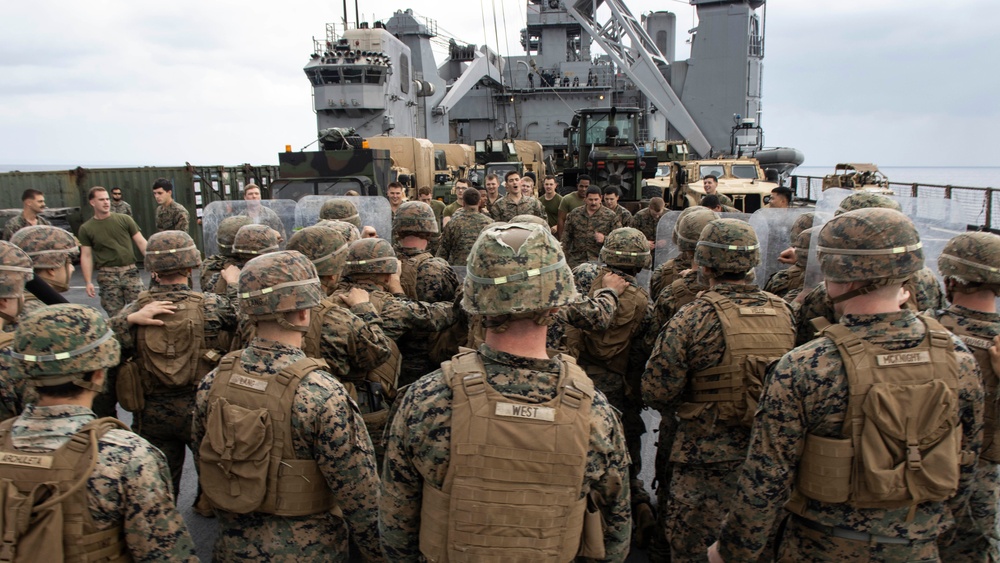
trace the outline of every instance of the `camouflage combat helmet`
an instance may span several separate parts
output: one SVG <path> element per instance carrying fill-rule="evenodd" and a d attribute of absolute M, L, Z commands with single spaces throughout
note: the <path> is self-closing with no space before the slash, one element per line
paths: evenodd
<path fill-rule="evenodd" d="M 37 387 L 48 387 L 71 383 L 84 388 L 98 391 L 102 388 L 83 380 L 83 375 L 99 369 L 118 366 L 120 357 L 120 345 L 101 313 L 92 307 L 76 304 L 58 304 L 34 310 L 21 319 L 15 331 L 11 353 L 20 376 L 31 380 L 31 384 Z"/>
<path fill-rule="evenodd" d="M 155 233 L 148 239 L 144 263 L 145 270 L 159 274 L 165 274 L 179 271 L 190 268 L 195 268 L 201 265 L 201 255 L 190 235 L 182 231 L 171 230 Z"/>
<path fill-rule="evenodd" d="M 677 217 L 671 235 L 671 241 L 676 245 L 678 242 L 678 231 L 680 223 L 684 218 L 692 213 L 697 212 L 703 209 L 708 210 L 708 209 L 701 206 L 691 206 L 683 209 Z M 698 235 L 700 235 L 699 231 Z"/>
<path fill-rule="evenodd" d="M 280 247 L 280 233 L 265 225 L 252 223 L 243 226 L 238 231 L 234 239 L 232 252 L 236 255 L 251 257 L 278 251 Z"/>
<path fill-rule="evenodd" d="M 392 274 L 397 272 L 399 267 L 394 250 L 389 242 L 380 238 L 366 238 L 351 243 L 349 248 L 344 275 L 367 274 Z"/>
<path fill-rule="evenodd" d="M 10 242 L 21 248 L 30 257 L 35 269 L 53 269 L 63 267 L 66 263 L 79 255 L 80 251 L 78 242 L 72 234 L 65 230 L 57 227 L 46 225 L 36 225 L 23 228 L 18 231 L 11 237 Z"/>
<path fill-rule="evenodd" d="M 359 230 L 353 224 L 338 220 L 321 220 L 314 226 L 321 226 L 330 228 L 340 233 L 347 242 L 349 244 L 361 238 Z"/>
<path fill-rule="evenodd" d="M 439 230 L 436 218 L 432 208 L 426 203 L 419 201 L 409 201 L 401 204 L 397 210 L 393 219 L 393 231 L 397 236 L 401 233 L 430 234 L 437 234 Z"/>
<path fill-rule="evenodd" d="M 814 225 L 815 215 L 813 212 L 807 212 L 799 216 L 793 223 L 790 229 L 789 237 L 794 246 L 794 244 L 799 234 L 805 230 L 810 228 Z"/>
<path fill-rule="evenodd" d="M 233 256 L 233 245 L 238 231 L 244 226 L 252 223 L 251 219 L 243 214 L 224 218 L 219 224 L 216 236 L 218 248 L 220 253 L 225 256 Z"/>
<path fill-rule="evenodd" d="M 334 229 L 329 227 L 317 225 L 301 229 L 292 236 L 287 245 L 287 249 L 297 251 L 305 255 L 316 267 L 319 276 L 338 276 L 342 273 L 347 256 L 348 244 L 344 237 Z"/>
<path fill-rule="evenodd" d="M 686 214 L 682 214 L 677 221 L 674 234 L 675 242 L 680 251 L 691 253 L 695 251 L 697 244 L 702 232 L 707 224 L 719 217 L 714 211 L 707 208 L 699 206 L 688 208 L 684 211 L 692 210 Z"/>
<path fill-rule="evenodd" d="M 722 273 L 747 273 L 760 263 L 760 246 L 755 232 L 749 224 L 737 219 L 714 219 L 707 224 L 701 234 L 695 252 L 694 263 Z"/>
<path fill-rule="evenodd" d="M 634 228 L 623 227 L 614 230 L 606 237 L 600 252 L 600 258 L 606 265 L 627 268 L 641 269 L 648 267 L 651 259 L 648 241 L 642 232 Z"/>
<path fill-rule="evenodd" d="M 464 287 L 462 306 L 470 313 L 489 317 L 542 311 L 563 306 L 577 301 L 578 297 L 571 270 L 567 264 L 561 247 L 546 227 L 529 223 L 491 225 L 481 232 L 470 253 Z"/>
<path fill-rule="evenodd" d="M 793 241 L 793 246 L 797 265 L 801 268 L 806 268 L 810 245 L 812 237 L 819 229 L 819 227 L 810 227 L 800 232 Z"/>
<path fill-rule="evenodd" d="M 362 226 L 358 210 L 354 203 L 348 199 L 344 198 L 332 198 L 324 201 L 320 210 L 320 219 L 329 220 L 337 220 L 346 222 L 353 225 L 360 230 Z"/>
<path fill-rule="evenodd" d="M 873 208 L 883 208 L 901 211 L 901 207 L 898 202 L 888 197 L 883 195 L 865 191 L 860 191 L 852 194 L 842 200 L 838 208 L 835 212 L 835 216 L 848 212 L 860 209 Z"/>
<path fill-rule="evenodd" d="M 968 283 L 994 285 L 1000 285 L 1000 236 L 987 232 L 973 232 L 961 234 L 951 239 L 945 246 L 938 259 L 938 269 L 945 278 L 952 277 L 961 283 Z"/>
<path fill-rule="evenodd" d="M 572 269 L 572 273 L 576 287 L 579 293 L 586 294 L 590 293 L 594 281 L 601 272 L 600 266 L 593 262 L 583 262 Z"/>
<path fill-rule="evenodd" d="M 918 232 L 912 222 L 899 211 L 883 208 L 866 208 L 839 214 L 826 223 L 818 235 L 817 253 L 824 278 L 832 282 L 874 281 L 883 280 L 887 283 L 891 281 L 902 281 L 924 267 L 924 256 Z"/>
<path fill-rule="evenodd" d="M 265 320 L 277 320 L 283 326 L 283 313 L 313 308 L 325 297 L 316 269 L 306 256 L 296 251 L 277 251 L 249 260 L 241 271 L 239 278 L 240 310 L 256 321 Z"/>
<path fill-rule="evenodd" d="M 6 241 L 0 241 L 0 298 L 20 298 L 24 292 L 24 285 L 34 277 L 32 262 L 31 258 L 19 247 Z"/>
<path fill-rule="evenodd" d="M 512 223 L 532 223 L 542 225 L 548 227 L 548 223 L 547 220 L 542 218 L 535 215 L 523 214 L 512 217 L 509 222 Z"/>

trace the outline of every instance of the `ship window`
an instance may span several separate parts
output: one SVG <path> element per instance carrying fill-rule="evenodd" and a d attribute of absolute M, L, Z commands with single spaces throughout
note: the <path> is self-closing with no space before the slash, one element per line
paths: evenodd
<path fill-rule="evenodd" d="M 732 167 L 732 173 L 734 177 L 744 179 L 758 179 L 758 172 L 756 166 L 752 165 L 734 165 Z"/>
<path fill-rule="evenodd" d="M 319 79 L 320 83 L 327 84 L 337 84 L 342 81 L 340 71 L 340 69 L 324 69 L 319 71 Z"/>
<path fill-rule="evenodd" d="M 724 177 L 724 167 L 721 165 L 701 165 L 699 171 L 701 178 L 703 178 L 708 175 L 713 175 L 717 177 Z"/>
<path fill-rule="evenodd" d="M 344 83 L 349 84 L 358 84 L 362 82 L 363 78 L 363 69 L 359 68 L 343 68 Z"/>
<path fill-rule="evenodd" d="M 384 68 L 378 67 L 369 67 L 366 71 L 365 79 L 365 83 L 370 84 L 381 84 L 384 82 L 385 74 Z"/>
<path fill-rule="evenodd" d="M 408 55 L 404 54 L 400 54 L 400 69 L 401 73 L 400 80 L 400 89 L 403 94 L 408 94 L 410 83 L 410 75 Z"/>

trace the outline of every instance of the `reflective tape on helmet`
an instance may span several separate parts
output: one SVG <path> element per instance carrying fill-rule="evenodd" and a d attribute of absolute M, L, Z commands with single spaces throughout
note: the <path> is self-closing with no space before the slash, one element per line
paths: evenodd
<path fill-rule="evenodd" d="M 553 264 L 539 268 L 495 278 L 485 278 L 477 276 L 467 271 L 466 278 L 481 285 L 501 285 L 512 282 L 526 279 L 556 270 L 566 265 L 565 258 Z"/>
<path fill-rule="evenodd" d="M 69 351 L 46 355 L 24 354 L 13 351 L 9 352 L 11 357 L 19 360 L 43 363 L 41 362 L 61 361 L 87 353 L 95 349 L 105 342 L 114 337 L 114 333 L 109 329 L 104 335 L 94 342 L 77 349 Z"/>

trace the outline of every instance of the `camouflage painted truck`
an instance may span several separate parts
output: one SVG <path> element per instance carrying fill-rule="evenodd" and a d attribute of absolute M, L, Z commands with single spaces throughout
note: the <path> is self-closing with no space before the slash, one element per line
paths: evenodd
<path fill-rule="evenodd" d="M 392 165 L 388 149 L 374 149 L 351 129 L 332 128 L 321 131 L 319 137 L 320 150 L 294 152 L 287 146 L 285 152 L 279 154 L 279 177 L 270 184 L 271 199 L 289 199 L 297 201 L 307 195 L 342 195 L 352 190 L 361 195 L 384 195 L 391 176 Z"/>
<path fill-rule="evenodd" d="M 841 163 L 836 165 L 834 173 L 824 176 L 822 184 L 822 191 L 832 188 L 841 188 L 868 191 L 884 195 L 894 195 L 894 191 L 890 188 L 888 177 L 878 169 L 878 166 L 872 163 Z"/>

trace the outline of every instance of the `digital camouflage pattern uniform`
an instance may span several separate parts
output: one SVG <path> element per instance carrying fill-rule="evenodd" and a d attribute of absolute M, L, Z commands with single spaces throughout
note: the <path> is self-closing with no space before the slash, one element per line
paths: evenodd
<path fill-rule="evenodd" d="M 13 234 L 22 229 L 29 226 L 33 226 L 25 218 L 22 212 L 11 218 L 6 223 L 3 230 L 3 240 L 10 241 Z M 51 225 L 51 223 L 41 215 L 37 215 L 35 225 Z"/>
<path fill-rule="evenodd" d="M 825 285 L 818 283 L 805 297 L 796 317 L 797 330 L 796 345 L 801 345 L 813 339 L 816 335 L 816 327 L 812 324 L 813 319 L 822 318 L 832 324 L 837 321 L 833 306 L 827 295 Z M 905 307 L 915 311 L 924 311 L 930 309 L 941 309 L 944 305 L 944 295 L 937 279 L 929 268 L 924 268 L 917 272 L 903 285 L 910 293 L 910 298 Z"/>
<path fill-rule="evenodd" d="M 24 405 L 25 384 L 23 378 L 18 378 L 9 354 L 13 329 L 8 329 L 8 325 L 16 327 L 19 318 L 25 316 L 11 317 L 3 313 L 1 316 L 5 330 L 4 341 L 0 347 L 0 421 L 19 415 Z M 21 299 L 25 292 L 24 285 L 33 277 L 32 260 L 21 248 L 7 241 L 0 241 L 0 298 L 9 299 Z"/>
<path fill-rule="evenodd" d="M 126 304 L 135 300 L 144 287 L 138 270 L 135 266 L 135 258 L 132 254 L 133 236 L 140 231 L 138 226 L 130 216 L 113 214 L 99 221 L 93 218 L 81 225 L 78 235 L 82 246 L 89 246 L 93 249 L 92 257 L 94 264 L 94 279 L 97 283 L 101 305 L 109 316 L 113 316 Z M 116 228 L 112 235 L 116 244 L 129 249 L 126 256 L 118 256 L 116 263 L 98 264 L 97 248 L 110 246 L 107 242 L 94 237 L 90 230 L 98 228 L 98 223 L 108 222 L 101 227 L 112 225 Z M 102 238 L 106 234 L 101 232 Z"/>
<path fill-rule="evenodd" d="M 459 281 L 454 271 L 447 262 L 442 259 L 433 257 L 430 253 L 412 248 L 400 247 L 398 255 L 401 262 L 403 276 L 408 275 L 408 270 L 418 263 L 414 276 L 416 281 L 412 294 L 407 293 L 406 297 L 413 301 L 429 303 L 454 302 L 459 286 Z M 405 359 L 400 376 L 400 386 L 406 385 L 437 368 L 437 364 L 430 359 L 430 350 L 441 333 L 418 332 L 400 341 L 400 350 Z"/>
<path fill-rule="evenodd" d="M 220 222 L 216 234 L 216 238 L 219 254 L 210 256 L 204 260 L 200 268 L 199 289 L 206 292 L 215 288 L 212 279 L 218 280 L 217 274 L 231 264 L 236 264 L 236 259 L 233 253 L 233 245 L 236 235 L 241 227 L 250 223 L 250 218 L 242 214 L 237 216 L 227 217 Z"/>
<path fill-rule="evenodd" d="M 939 561 L 935 538 L 953 523 L 953 514 L 968 502 L 975 471 L 973 460 L 982 446 L 983 392 L 975 359 L 958 337 L 951 336 L 946 347 L 954 351 L 955 373 L 950 373 L 947 362 L 933 372 L 934 378 L 956 377 L 954 415 L 960 432 L 961 452 L 954 452 L 958 471 L 957 492 L 949 501 L 925 501 L 898 508 L 859 508 L 850 501 L 841 503 L 820 502 L 795 490 L 807 436 L 845 440 L 844 426 L 851 392 L 844 356 L 832 339 L 825 334 L 789 352 L 770 369 L 754 423 L 750 446 L 727 517 L 719 535 L 719 553 L 725 561 L 754 561 L 764 551 L 769 529 L 791 493 L 793 501 L 786 506 L 796 514 L 789 518 L 778 552 L 778 561 L 871 561 L 876 562 Z M 828 282 L 862 282 L 864 287 L 894 287 L 923 266 L 924 260 L 917 231 L 903 214 L 889 209 L 863 209 L 831 219 L 817 236 L 822 273 Z M 872 362 L 871 355 L 881 349 L 897 351 L 928 345 L 928 322 L 906 309 L 876 314 L 844 314 L 838 326 L 877 348 L 851 361 Z M 841 301 L 855 298 L 861 293 L 857 288 L 840 296 Z M 869 480 L 868 471 L 855 478 Z M 852 468 L 857 468 L 858 460 L 851 458 Z"/>
<path fill-rule="evenodd" d="M 813 228 L 808 228 L 797 234 L 793 241 L 796 262 L 787 268 L 779 271 L 772 275 L 765 286 L 764 290 L 777 295 L 781 297 L 791 304 L 801 292 L 804 284 L 809 249 Z M 797 309 L 797 303 L 792 307 Z"/>
<path fill-rule="evenodd" d="M 656 240 L 657 225 L 662 216 L 658 217 L 654 216 L 647 207 L 638 211 L 627 225 L 642 232 L 645 236 L 647 240 L 651 242 Z"/>
<path fill-rule="evenodd" d="M 586 205 L 574 209 L 568 214 L 565 221 L 565 232 L 560 235 L 566 254 L 566 259 L 571 268 L 588 261 L 597 261 L 603 243 L 595 241 L 595 232 L 600 232 L 607 236 L 612 231 L 622 226 L 614 212 L 608 209 L 602 205 L 593 215 L 588 215 Z"/>
<path fill-rule="evenodd" d="M 32 266 L 36 274 L 40 274 L 42 270 L 50 271 L 58 269 L 63 270 L 64 282 L 57 283 L 54 279 L 45 279 L 48 285 L 62 294 L 69 290 L 71 260 L 78 258 L 80 253 L 78 241 L 72 234 L 63 229 L 47 225 L 36 225 L 20 229 L 11 237 L 10 242 L 23 250 L 31 259 Z M 44 306 L 43 302 L 29 292 L 25 292 L 21 315 L 23 316 Z M 5 323 L 4 331 L 13 331 L 17 323 Z"/>
<path fill-rule="evenodd" d="M 187 210 L 180 204 L 176 201 L 172 201 L 169 205 L 158 205 L 155 214 L 155 227 L 157 231 L 175 230 L 187 232 L 189 224 L 189 215 Z"/>
<path fill-rule="evenodd" d="M 145 395 L 145 409 L 133 415 L 133 429 L 159 449 L 167 460 L 175 490 L 179 490 L 185 458 L 185 445 L 195 452 L 199 443 L 191 441 L 191 415 L 194 409 L 195 389 L 187 390 Z M 235 305 L 235 291 L 231 291 L 230 298 L 208 293 L 204 294 L 203 308 L 204 312 L 206 341 L 202 349 L 212 348 L 225 352 L 229 347 L 218 344 L 219 337 L 235 330 L 237 323 Z M 129 324 L 126 317 L 140 309 L 139 303 L 134 301 L 123 308 L 109 323 L 121 345 L 123 358 L 137 358 L 137 341 L 139 326 Z M 179 284 L 158 285 L 149 290 L 151 300 L 177 302 L 193 292 L 185 283 Z"/>
<path fill-rule="evenodd" d="M 626 208 L 619 204 L 612 210 L 618 218 L 619 222 L 621 226 L 630 226 L 633 216 L 631 212 Z"/>
<path fill-rule="evenodd" d="M 117 213 L 132 216 L 133 214 L 131 206 L 129 203 L 123 200 L 116 202 L 112 197 L 110 211 L 113 213 Z"/>
<path fill-rule="evenodd" d="M 165 462 L 161 453 L 147 441 L 125 429 L 110 429 L 99 439 L 97 460 L 87 484 L 87 506 L 97 528 L 103 530 L 118 526 L 123 528 L 125 545 L 132 560 L 146 562 L 198 561 L 194 545 L 181 515 L 177 512 Z M 46 308 L 24 318 L 13 347 L 15 353 L 47 356 L 68 352 L 72 354 L 68 359 L 39 361 L 22 356 L 17 359 L 19 374 L 31 380 L 34 385 L 57 385 L 69 382 L 82 386 L 93 385 L 88 381 L 83 381 L 78 374 L 116 365 L 119 359 L 119 348 L 98 310 L 81 305 L 61 304 Z M 14 422 L 11 434 L 14 447 L 19 451 L 38 453 L 54 451 L 65 443 L 86 424 L 97 419 L 94 412 L 85 406 L 59 404 L 45 407 L 30 404 Z M 96 348 L 84 353 L 75 353 L 79 349 L 96 344 Z"/>
<path fill-rule="evenodd" d="M 642 391 L 646 404 L 658 410 L 663 418 L 678 418 L 668 461 L 670 466 L 669 501 L 660 510 L 673 562 L 704 561 L 706 549 L 713 541 L 735 487 L 737 472 L 746 454 L 750 429 L 722 416 L 721 403 L 693 401 L 691 397 L 696 373 L 723 365 L 727 343 L 722 321 L 715 307 L 705 298 L 700 296 L 678 310 L 662 327 L 642 377 Z M 695 263 L 719 273 L 740 274 L 749 271 L 759 263 L 759 246 L 753 230 L 746 223 L 732 219 L 712 220 L 704 229 L 696 250 Z M 710 289 L 737 308 L 771 307 L 771 296 L 752 284 L 720 281 Z M 786 307 L 788 340 L 791 345 L 791 311 Z M 668 439 L 661 436 L 661 447 Z"/>
<path fill-rule="evenodd" d="M 978 462 L 969 506 L 955 515 L 956 525 L 938 539 L 942 561 L 967 562 L 1000 561 L 1000 539 L 998 535 L 998 506 L 1000 502 L 1000 441 L 998 437 L 997 397 L 998 379 L 990 358 L 989 350 L 1000 333 L 1000 315 L 995 311 L 977 310 L 953 303 L 948 309 L 927 312 L 960 337 L 973 353 L 980 367 L 985 396 L 983 448 Z M 988 232 L 961 233 L 949 241 L 938 258 L 938 268 L 945 280 L 946 294 L 949 301 L 955 301 L 958 294 L 990 291 L 995 295 L 1000 294 L 1000 237 Z"/>
<path fill-rule="evenodd" d="M 681 212 L 676 221 L 671 236 L 673 244 L 679 249 L 680 253 L 673 258 L 661 264 L 652 272 L 650 282 L 651 296 L 654 300 L 658 299 L 660 293 L 684 272 L 692 267 L 692 261 L 696 245 L 702 230 L 707 223 L 717 218 L 717 214 L 706 208 L 696 206 L 687 208 Z M 668 317 L 662 320 L 667 322 Z"/>
<path fill-rule="evenodd" d="M 526 197 L 522 196 L 519 201 L 515 202 L 507 196 L 503 196 L 490 206 L 490 214 L 494 221 L 501 222 L 507 222 L 517 215 L 533 215 L 545 219 L 547 217 L 543 208 L 539 200 L 533 197 Z"/>
<path fill-rule="evenodd" d="M 378 479 L 372 445 L 357 406 L 350 398 L 344 386 L 326 371 L 314 370 L 304 376 L 294 391 L 290 419 L 291 445 L 296 458 L 315 461 L 336 504 L 333 509 L 316 514 L 294 517 L 255 512 L 240 514 L 216 509 L 220 528 L 213 555 L 214 561 L 225 562 L 265 561 L 272 562 L 344 562 L 349 560 L 348 535 L 354 542 L 365 561 L 381 561 L 377 531 Z M 324 296 L 315 267 L 300 252 L 284 251 L 258 257 L 248 262 L 240 276 L 241 305 L 254 323 L 266 320 L 273 321 L 290 333 L 304 329 L 290 324 L 285 317 L 285 313 L 315 307 Z M 306 357 L 300 348 L 256 337 L 238 355 L 237 363 L 245 373 L 261 377 L 274 377 L 284 368 Z M 199 384 L 192 427 L 195 441 L 204 445 L 210 396 L 218 371 L 213 369 Z"/>
<path fill-rule="evenodd" d="M 385 554 L 390 561 L 421 561 L 421 514 L 424 488 L 445 489 L 452 456 L 453 392 L 441 369 L 411 384 L 387 430 L 387 450 L 380 510 L 380 530 Z M 546 226 L 531 224 L 493 226 L 484 231 L 473 250 L 463 293 L 463 307 L 471 314 L 479 314 L 504 324 L 511 314 L 541 322 L 549 309 L 576 302 L 576 292 L 562 252 Z M 620 424 L 603 394 L 595 390 L 590 409 L 590 427 L 580 500 L 593 492 L 599 494 L 598 506 L 606 521 L 604 540 L 605 561 L 623 561 L 628 551 L 631 526 L 627 468 L 628 460 Z M 483 382 L 505 398 L 534 405 L 554 400 L 560 391 L 557 387 L 564 361 L 561 356 L 548 359 L 526 358 L 481 345 L 477 353 L 484 365 Z M 524 269 L 539 269 L 540 275 L 526 278 Z M 525 504 L 538 505 L 538 499 L 527 499 Z M 508 243 L 517 245 L 516 256 Z"/>
<path fill-rule="evenodd" d="M 314 371 L 303 379 L 295 392 L 291 421 L 293 445 L 298 459 L 316 459 L 343 514 L 343 518 L 330 512 L 302 517 L 280 517 L 258 512 L 238 514 L 217 510 L 219 531 L 212 558 L 219 562 L 348 562 L 348 537 L 353 538 L 365 561 L 382 561 L 378 546 L 377 514 L 378 506 L 378 479 L 372 444 L 360 415 L 341 383 L 327 372 Z M 247 373 L 272 375 L 306 355 L 300 349 L 255 337 L 239 358 L 240 365 Z M 193 423 L 194 441 L 203 442 L 208 411 L 208 395 L 216 376 L 214 370 L 199 385 Z"/>
<path fill-rule="evenodd" d="M 470 213 L 460 209 L 454 213 L 451 220 L 444 227 L 438 250 L 434 255 L 445 260 L 451 265 L 466 266 L 468 255 L 475 241 L 483 230 L 493 222 L 489 216 L 478 212 Z"/>

